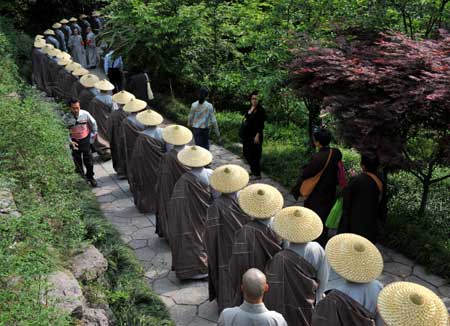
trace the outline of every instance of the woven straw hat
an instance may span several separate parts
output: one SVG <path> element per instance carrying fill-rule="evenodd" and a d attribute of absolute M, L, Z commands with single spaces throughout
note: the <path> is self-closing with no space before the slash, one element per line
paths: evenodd
<path fill-rule="evenodd" d="M 381 254 L 374 244 L 365 238 L 356 234 L 344 233 L 332 237 L 328 242 L 325 249 L 327 258 L 331 266 L 340 276 L 349 281 L 357 283 L 368 283 L 380 276 L 383 270 L 383 259 Z"/>
<path fill-rule="evenodd" d="M 45 30 L 43 34 L 46 35 L 55 35 L 55 32 L 53 30 L 49 29 Z"/>
<path fill-rule="evenodd" d="M 70 22 L 66 19 L 61 19 L 60 22 L 62 24 L 67 24 Z"/>
<path fill-rule="evenodd" d="M 94 87 L 102 91 L 110 91 L 114 89 L 114 85 L 105 79 L 103 79 L 95 84 Z"/>
<path fill-rule="evenodd" d="M 82 19 L 89 17 L 85 14 L 81 14 L 79 18 Z"/>
<path fill-rule="evenodd" d="M 133 113 L 134 112 L 138 112 L 146 108 L 147 107 L 147 103 L 144 101 L 139 99 L 133 98 L 124 105 L 123 109 L 125 112 L 129 112 Z"/>
<path fill-rule="evenodd" d="M 69 20 L 69 22 L 76 22 L 79 20 L 77 18 L 73 17 L 72 16 Z"/>
<path fill-rule="evenodd" d="M 177 145 L 184 145 L 190 142 L 191 141 L 193 136 L 191 131 L 187 128 L 183 126 L 179 125 L 171 125 L 164 128 L 162 134 L 164 141 L 170 144 Z"/>
<path fill-rule="evenodd" d="M 118 92 L 112 96 L 113 101 L 119 104 L 123 104 L 121 105 L 127 104 L 130 100 L 135 98 L 135 96 L 131 93 L 128 92 L 124 90 Z"/>
<path fill-rule="evenodd" d="M 77 69 L 82 68 L 81 64 L 80 64 L 76 62 L 73 62 L 69 64 L 64 68 L 68 71 L 71 72 Z"/>
<path fill-rule="evenodd" d="M 83 75 L 80 79 L 80 83 L 85 87 L 91 88 L 94 87 L 97 82 L 99 82 L 99 78 L 96 75 L 92 74 L 85 74 L 87 75 Z"/>
<path fill-rule="evenodd" d="M 62 27 L 63 26 L 59 23 L 57 22 L 53 24 L 52 27 L 54 29 L 58 29 Z"/>
<path fill-rule="evenodd" d="M 203 167 L 211 163 L 213 156 L 209 151 L 204 148 L 199 146 L 194 145 L 192 146 L 187 146 L 177 154 L 177 158 L 183 165 L 194 168 L 195 167 Z"/>
<path fill-rule="evenodd" d="M 55 48 L 50 50 L 46 53 L 50 56 L 55 57 L 56 57 L 62 53 L 62 51 L 58 49 Z"/>
<path fill-rule="evenodd" d="M 88 70 L 84 68 L 79 68 L 72 71 L 72 75 L 77 76 L 83 76 L 89 74 L 89 70 Z"/>
<path fill-rule="evenodd" d="M 155 126 L 161 124 L 163 121 L 163 117 L 157 112 L 153 110 L 149 109 L 146 110 L 137 114 L 136 119 L 141 123 L 146 126 Z"/>
<path fill-rule="evenodd" d="M 57 61 L 57 64 L 61 66 L 66 66 L 74 62 L 70 59 L 61 59 Z"/>
<path fill-rule="evenodd" d="M 321 219 L 314 211 L 304 207 L 296 206 L 288 207 L 283 209 L 276 214 L 272 225 L 275 232 L 282 238 L 294 243 L 304 243 L 312 241 L 318 238 L 321 234 L 323 230 L 323 224 Z"/>
<path fill-rule="evenodd" d="M 284 202 L 283 195 L 274 187 L 266 184 L 257 183 L 248 186 L 240 191 L 238 201 L 240 206 L 243 211 L 252 217 L 258 219 L 266 219 L 272 217 L 282 209 Z"/>
<path fill-rule="evenodd" d="M 213 188 L 219 192 L 224 193 L 232 193 L 238 191 L 248 185 L 249 179 L 249 174 L 245 169 L 240 166 L 232 164 L 227 165 L 223 165 L 215 169 L 210 178 L 210 183 Z"/>
<path fill-rule="evenodd" d="M 71 55 L 66 52 L 61 51 L 56 57 L 59 59 L 71 59 Z"/>
<path fill-rule="evenodd" d="M 91 15 L 92 17 L 96 17 L 100 16 L 100 13 L 97 11 L 93 11 Z"/>
<path fill-rule="evenodd" d="M 37 40 L 44 39 L 44 35 L 38 34 L 35 36 L 35 42 Z"/>
<path fill-rule="evenodd" d="M 49 54 L 50 51 L 54 49 L 54 46 L 50 44 L 46 44 L 46 46 L 45 44 L 43 48 L 42 46 L 42 52 L 46 53 L 44 54 Z"/>
<path fill-rule="evenodd" d="M 34 47 L 37 48 L 41 48 L 45 47 L 46 43 L 45 40 L 41 39 L 39 39 L 34 42 Z"/>
<path fill-rule="evenodd" d="M 449 319 L 447 310 L 444 304 L 438 296 L 426 287 L 415 283 L 407 282 L 395 282 L 386 286 L 380 293 L 378 297 L 378 309 L 382 318 L 388 326 L 448 326 Z"/>

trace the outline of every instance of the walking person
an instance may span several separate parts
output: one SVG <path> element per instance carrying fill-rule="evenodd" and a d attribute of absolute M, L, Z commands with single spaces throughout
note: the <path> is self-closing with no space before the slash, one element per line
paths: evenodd
<path fill-rule="evenodd" d="M 114 51 L 112 50 L 107 53 L 104 58 L 104 69 L 105 73 L 108 77 L 109 81 L 114 85 L 113 95 L 114 94 L 122 90 L 123 90 L 123 61 L 122 56 L 118 56 L 114 55 Z"/>
<path fill-rule="evenodd" d="M 89 25 L 86 29 L 86 37 L 85 35 L 86 42 L 85 40 L 87 56 L 88 61 L 87 65 L 89 69 L 95 69 L 97 65 L 97 50 L 95 37 L 96 37 L 92 30 L 90 26 Z"/>
<path fill-rule="evenodd" d="M 251 179 L 256 180 L 261 179 L 261 171 L 260 164 L 262 153 L 264 123 L 266 119 L 264 108 L 259 103 L 258 93 L 255 91 L 250 95 L 251 106 L 249 110 L 245 113 L 243 122 L 241 128 L 241 137 L 243 145 L 243 155 L 250 166 L 251 174 Z"/>
<path fill-rule="evenodd" d="M 208 96 L 208 89 L 204 88 L 201 88 L 198 101 L 194 102 L 191 106 L 191 110 L 188 116 L 188 126 L 192 127 L 193 137 L 194 135 L 195 144 L 209 150 L 209 129 L 212 125 L 218 138 L 220 137 L 220 133 L 214 110 L 213 105 L 206 100 Z"/>
<path fill-rule="evenodd" d="M 80 64 L 84 67 L 86 67 L 86 57 L 83 39 L 79 33 L 80 29 L 74 28 L 72 34 L 69 38 L 68 47 L 70 49 L 72 58 L 73 60 L 74 61 Z"/>
<path fill-rule="evenodd" d="M 97 183 L 94 178 L 93 161 L 91 149 L 91 145 L 97 136 L 97 124 L 94 118 L 90 114 L 89 112 L 80 109 L 80 103 L 78 99 L 74 98 L 69 101 L 69 103 L 71 112 L 73 119 L 70 119 L 69 125 L 70 135 L 70 146 L 72 151 L 72 155 L 76 168 L 77 172 L 88 180 L 92 187 L 96 187 Z M 86 169 L 86 173 L 84 172 L 84 168 Z"/>

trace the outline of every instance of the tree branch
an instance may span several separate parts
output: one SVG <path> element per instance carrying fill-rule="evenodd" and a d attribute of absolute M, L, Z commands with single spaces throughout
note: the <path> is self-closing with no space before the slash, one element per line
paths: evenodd
<path fill-rule="evenodd" d="M 450 174 L 447 175 L 436 179 L 431 180 L 430 183 L 430 184 L 434 184 L 442 181 L 448 178 L 450 178 Z"/>

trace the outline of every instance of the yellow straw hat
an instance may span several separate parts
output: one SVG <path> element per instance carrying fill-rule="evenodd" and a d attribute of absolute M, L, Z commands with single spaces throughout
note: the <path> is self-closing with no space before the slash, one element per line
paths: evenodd
<path fill-rule="evenodd" d="M 314 211 L 304 207 L 296 206 L 291 206 L 283 209 L 276 214 L 272 224 L 274 231 L 282 238 L 294 243 L 304 243 L 312 241 L 318 238 L 321 234 L 323 230 L 323 224 L 321 219 Z"/>
<path fill-rule="evenodd" d="M 66 19 L 61 19 L 60 22 L 62 24 L 67 24 L 70 22 Z"/>
<path fill-rule="evenodd" d="M 204 148 L 199 146 L 194 145 L 192 146 L 187 146 L 177 154 L 177 158 L 183 165 L 194 168 L 195 167 L 203 167 L 211 163 L 213 156 L 208 150 Z"/>
<path fill-rule="evenodd" d="M 77 18 L 73 17 L 72 16 L 69 20 L 69 22 L 76 22 L 79 20 Z"/>
<path fill-rule="evenodd" d="M 66 52 L 61 51 L 56 57 L 59 59 L 71 59 L 71 55 Z"/>
<path fill-rule="evenodd" d="M 50 51 L 54 49 L 54 46 L 50 44 L 46 44 L 42 49 L 42 52 L 46 53 L 44 54 L 49 54 Z"/>
<path fill-rule="evenodd" d="M 190 142 L 191 141 L 193 136 L 191 131 L 187 128 L 183 126 L 179 125 L 171 125 L 164 128 L 162 134 L 164 141 L 170 144 L 177 145 L 184 145 Z"/>
<path fill-rule="evenodd" d="M 68 71 L 71 72 L 77 69 L 82 68 L 81 64 L 80 64 L 76 62 L 73 62 L 69 64 L 64 68 Z"/>
<path fill-rule="evenodd" d="M 72 71 L 72 75 L 77 76 L 83 76 L 89 74 L 89 70 L 88 70 L 84 68 L 79 68 Z"/>
<path fill-rule="evenodd" d="M 96 17 L 100 16 L 100 13 L 97 11 L 93 11 L 91 15 L 92 17 Z"/>
<path fill-rule="evenodd" d="M 44 35 L 38 34 L 35 36 L 35 42 L 37 40 L 44 39 Z"/>
<path fill-rule="evenodd" d="M 34 42 L 34 47 L 37 48 L 41 48 L 45 47 L 46 43 L 45 40 L 41 39 L 39 39 Z"/>
<path fill-rule="evenodd" d="M 64 59 L 64 58 L 59 60 L 58 59 L 57 64 L 61 66 L 66 66 L 74 62 L 70 59 Z"/>
<path fill-rule="evenodd" d="M 92 74 L 85 74 L 87 75 L 83 75 L 80 79 L 80 83 L 85 87 L 90 88 L 95 87 L 95 84 L 100 81 L 98 77 L 96 75 Z"/>
<path fill-rule="evenodd" d="M 85 14 L 81 14 L 79 18 L 82 19 L 89 17 Z"/>
<path fill-rule="evenodd" d="M 210 177 L 210 183 L 213 188 L 219 192 L 224 193 L 232 193 L 238 191 L 248 185 L 249 179 L 249 174 L 245 169 L 240 166 L 232 164 L 223 165 L 215 169 Z"/>
<path fill-rule="evenodd" d="M 114 89 L 114 85 L 105 79 L 103 79 L 95 84 L 94 87 L 102 91 L 110 91 Z"/>
<path fill-rule="evenodd" d="M 146 126 L 155 126 L 161 124 L 163 121 L 163 117 L 157 112 L 153 110 L 149 109 L 146 110 L 141 112 L 137 114 L 136 119 L 141 123 Z"/>
<path fill-rule="evenodd" d="M 344 233 L 332 237 L 328 242 L 325 249 L 327 258 L 331 266 L 340 276 L 349 281 L 357 283 L 368 283 L 380 276 L 383 270 L 383 259 L 381 254 L 374 244 L 365 238 L 356 234 Z"/>
<path fill-rule="evenodd" d="M 130 100 L 135 98 L 135 96 L 131 93 L 128 92 L 124 90 L 118 92 L 112 96 L 113 101 L 119 104 L 123 104 L 121 105 L 127 104 Z"/>
<path fill-rule="evenodd" d="M 134 98 L 124 105 L 123 109 L 125 112 L 129 112 L 133 113 L 134 112 L 138 112 L 146 108 L 147 107 L 147 103 L 145 101 L 138 99 Z"/>
<path fill-rule="evenodd" d="M 266 219 L 272 217 L 282 209 L 284 202 L 283 196 L 275 187 L 265 184 L 258 183 L 250 185 L 240 191 L 238 199 L 239 204 L 242 210 L 253 218 L 260 219 Z"/>
<path fill-rule="evenodd" d="M 55 35 L 55 32 L 53 30 L 49 29 L 45 30 L 43 34 L 46 35 Z"/>
<path fill-rule="evenodd" d="M 62 27 L 63 26 L 59 23 L 57 22 L 53 24 L 52 27 L 54 29 L 58 29 Z"/>
<path fill-rule="evenodd" d="M 58 49 L 55 48 L 50 50 L 46 53 L 50 56 L 55 57 L 56 57 L 62 53 L 62 51 Z"/>
<path fill-rule="evenodd" d="M 437 295 L 427 288 L 419 284 L 408 282 L 395 282 L 386 286 L 380 293 L 378 297 L 378 310 L 386 325 L 391 326 L 448 326 L 449 319 L 447 310 L 443 302 Z"/>

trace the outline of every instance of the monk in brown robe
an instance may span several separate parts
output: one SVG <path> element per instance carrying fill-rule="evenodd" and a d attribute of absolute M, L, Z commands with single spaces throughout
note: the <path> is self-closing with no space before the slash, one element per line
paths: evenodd
<path fill-rule="evenodd" d="M 177 155 L 185 146 L 188 143 L 192 140 L 192 133 L 188 128 L 178 125 L 171 125 L 163 129 L 163 138 L 166 143 L 174 146 L 171 149 L 167 148 L 168 151 L 162 156 L 157 174 L 156 185 L 155 185 L 157 196 L 157 205 L 155 214 L 156 218 L 156 233 L 161 237 L 165 237 L 169 241 L 171 240 L 167 238 L 168 222 L 167 211 L 168 203 L 172 194 L 173 188 L 180 177 L 190 169 L 178 161 Z"/>
<path fill-rule="evenodd" d="M 187 146 L 181 151 L 177 155 L 179 161 L 184 165 L 191 169 L 183 174 L 175 184 L 168 207 L 168 221 L 166 235 L 170 239 L 169 243 L 172 251 L 172 269 L 175 270 L 177 278 L 182 279 L 201 279 L 207 277 L 207 256 L 203 240 L 203 236 L 205 229 L 206 217 L 208 208 L 212 201 L 212 196 L 209 185 L 209 177 L 212 173 L 211 169 L 203 168 L 212 162 L 212 154 L 207 150 L 201 147 L 195 146 Z"/>
<path fill-rule="evenodd" d="M 93 113 L 88 111 L 90 103 L 93 99 L 98 93 L 98 90 L 94 87 L 95 85 L 99 80 L 99 79 L 96 75 L 90 74 L 89 74 L 82 76 L 80 79 L 80 83 L 83 87 L 80 92 L 79 90 L 78 100 L 79 98 L 81 108 L 82 108 L 92 114 Z"/>
<path fill-rule="evenodd" d="M 208 272 L 209 300 L 212 301 L 217 298 L 217 303 L 220 311 L 232 305 L 230 289 L 230 275 L 228 263 L 231 256 L 234 237 L 235 233 L 251 220 L 250 216 L 243 212 L 238 203 L 238 191 L 247 186 L 249 179 L 248 171 L 237 165 L 223 165 L 214 170 L 210 178 L 211 187 L 221 194 L 208 208 L 204 241 L 208 256 Z"/>
<path fill-rule="evenodd" d="M 81 92 L 85 89 L 84 85 L 81 84 L 80 80 L 83 76 L 88 75 L 90 75 L 88 70 L 84 68 L 80 68 L 75 70 L 71 74 L 78 78 L 77 79 L 76 81 L 72 83 L 71 89 L 71 93 L 73 97 L 79 98 Z M 80 104 L 81 106 L 81 101 Z"/>
<path fill-rule="evenodd" d="M 66 74 L 62 74 L 60 73 L 58 77 L 58 81 L 61 82 L 61 88 L 65 99 L 68 100 L 72 98 L 72 86 L 75 81 L 76 83 L 78 79 L 76 76 L 72 75 L 72 71 L 73 71 L 82 67 L 77 62 L 73 62 L 68 65 L 65 66 Z"/>
<path fill-rule="evenodd" d="M 269 291 L 266 295 L 264 301 L 267 307 L 281 313 L 285 318 L 289 325 L 310 326 L 314 304 L 320 300 L 327 285 L 329 269 L 324 250 L 318 243 L 313 241 L 322 233 L 323 225 L 319 216 L 312 210 L 298 206 L 292 206 L 283 209 L 276 215 L 273 221 L 273 229 L 282 239 L 289 242 L 284 250 L 277 253 L 267 264 L 266 273 L 269 284 Z"/>
<path fill-rule="evenodd" d="M 32 53 L 32 76 L 33 82 L 37 87 L 38 89 L 43 90 L 43 68 L 45 57 L 46 56 L 42 51 L 42 47 L 46 45 L 45 40 L 39 39 L 35 41 L 34 46 Z"/>
<path fill-rule="evenodd" d="M 146 129 L 140 133 L 135 142 L 131 160 L 128 167 L 129 185 L 133 184 L 133 195 L 135 204 L 140 212 L 146 213 L 150 212 L 154 213 L 156 209 L 156 201 L 157 195 L 155 191 L 155 181 L 157 178 L 157 173 L 161 159 L 165 151 L 165 144 L 162 138 L 162 128 L 158 127 L 163 121 L 163 117 L 158 113 L 150 109 L 137 114 L 136 118 L 141 124 L 146 126 Z"/>
<path fill-rule="evenodd" d="M 244 212 L 251 216 L 254 220 L 244 225 L 235 235 L 232 250 L 232 255 L 229 262 L 229 268 L 231 281 L 230 286 L 232 301 L 232 306 L 237 306 L 241 304 L 243 300 L 241 289 L 241 279 L 243 274 L 250 268 L 257 268 L 261 270 L 265 269 L 266 264 L 275 254 L 281 250 L 280 242 L 277 236 L 271 227 L 272 217 L 282 208 L 284 200 L 280 192 L 275 188 L 269 185 L 263 184 L 253 184 L 243 189 L 239 194 L 238 202 L 241 208 Z"/>

